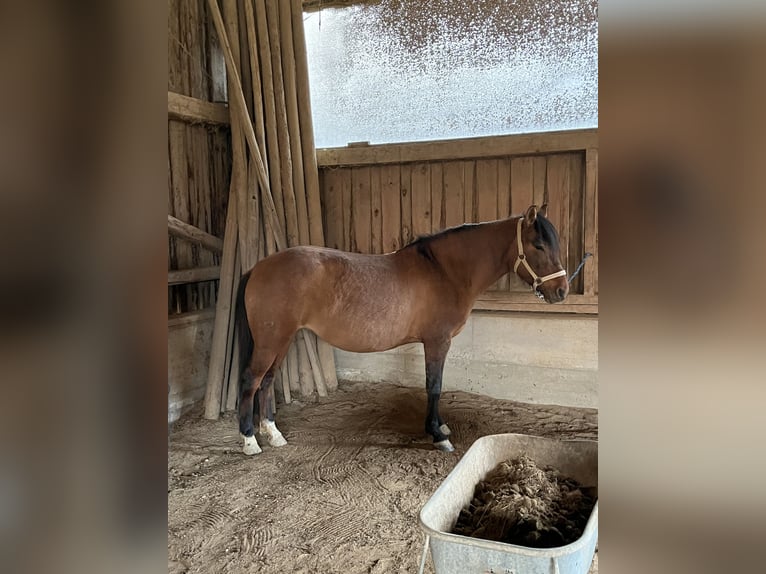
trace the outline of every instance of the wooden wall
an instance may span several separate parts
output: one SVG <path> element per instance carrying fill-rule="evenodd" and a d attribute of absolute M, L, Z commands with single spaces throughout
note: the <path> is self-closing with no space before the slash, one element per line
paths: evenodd
<path fill-rule="evenodd" d="M 217 237 L 223 237 L 231 167 L 231 150 L 228 120 L 195 118 L 193 110 L 206 102 L 221 102 L 226 100 L 225 76 L 223 72 L 223 60 L 214 29 L 207 16 L 205 0 L 170 0 L 168 14 L 168 81 L 169 103 L 168 138 L 168 213 L 177 218 Z M 173 315 L 215 306 L 217 280 L 211 280 L 190 284 L 168 285 L 168 314 Z M 168 270 L 175 270 L 212 267 L 219 265 L 220 255 L 180 238 L 169 236 Z M 177 95 L 190 96 L 193 100 L 173 97 L 174 113 L 170 113 L 171 97 Z M 179 99 L 186 112 L 179 112 Z"/>
<path fill-rule="evenodd" d="M 360 146 L 318 150 L 326 245 L 334 248 L 365 253 L 386 253 L 400 248 L 419 236 L 464 223 L 488 221 L 520 213 L 532 204 L 549 203 L 549 217 L 561 234 L 563 263 L 570 273 L 577 267 L 585 251 L 597 253 L 596 202 L 597 139 L 595 130 L 579 130 L 571 132 L 372 146 Z M 479 300 L 476 308 L 591 313 L 597 312 L 597 261 L 591 260 L 573 283 L 567 305 L 543 305 L 530 292 L 529 287 L 513 274 L 506 275 Z"/>

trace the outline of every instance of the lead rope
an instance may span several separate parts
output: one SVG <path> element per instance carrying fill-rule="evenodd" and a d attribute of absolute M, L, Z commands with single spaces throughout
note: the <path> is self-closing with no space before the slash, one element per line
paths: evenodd
<path fill-rule="evenodd" d="M 568 278 L 568 282 L 571 283 L 581 271 L 586 261 L 590 256 L 591 258 L 593 254 L 589 252 L 586 252 L 583 258 L 573 274 Z"/>

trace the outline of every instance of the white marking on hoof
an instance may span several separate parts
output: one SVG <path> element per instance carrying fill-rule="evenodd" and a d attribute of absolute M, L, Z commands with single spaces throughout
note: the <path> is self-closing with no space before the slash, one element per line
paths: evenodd
<path fill-rule="evenodd" d="M 262 451 L 257 442 L 255 436 L 248 437 L 241 435 L 244 441 L 244 445 L 243 450 L 244 454 L 249 456 L 261 453 Z"/>
<path fill-rule="evenodd" d="M 453 452 L 455 449 L 451 442 L 447 439 L 445 440 L 433 443 L 435 448 L 444 452 Z"/>
<path fill-rule="evenodd" d="M 445 424 L 440 425 L 439 429 L 442 434 L 446 436 L 450 436 L 451 435 L 451 431 L 445 422 Z"/>
<path fill-rule="evenodd" d="M 280 447 L 286 445 L 287 442 L 282 434 L 276 426 L 275 422 L 271 421 L 260 421 L 259 432 L 266 437 L 270 446 L 275 447 Z"/>

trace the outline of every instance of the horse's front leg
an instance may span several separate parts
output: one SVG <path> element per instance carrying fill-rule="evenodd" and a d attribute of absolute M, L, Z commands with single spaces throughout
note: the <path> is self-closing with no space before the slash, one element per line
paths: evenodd
<path fill-rule="evenodd" d="M 434 447 L 445 452 L 452 452 L 454 448 L 448 437 L 449 429 L 439 414 L 438 405 L 441 392 L 443 369 L 447 353 L 451 343 L 450 339 L 424 342 L 426 369 L 426 384 L 428 400 L 428 408 L 425 423 L 425 432 L 433 436 Z"/>

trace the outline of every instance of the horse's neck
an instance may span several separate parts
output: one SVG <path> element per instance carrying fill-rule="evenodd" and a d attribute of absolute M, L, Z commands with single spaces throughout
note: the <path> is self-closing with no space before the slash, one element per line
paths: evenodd
<path fill-rule="evenodd" d="M 465 290 L 474 299 L 509 271 L 511 251 L 515 242 L 515 219 L 497 221 L 478 225 L 472 229 L 447 237 L 434 248 L 435 254 L 448 276 L 455 285 Z"/>

